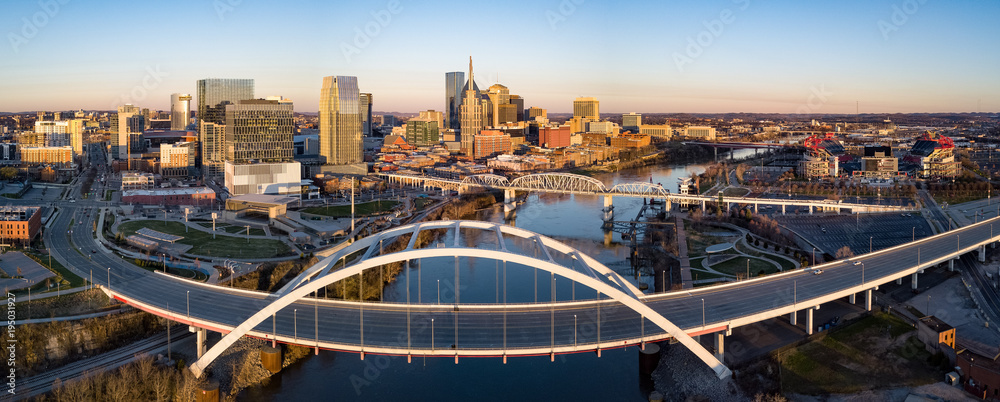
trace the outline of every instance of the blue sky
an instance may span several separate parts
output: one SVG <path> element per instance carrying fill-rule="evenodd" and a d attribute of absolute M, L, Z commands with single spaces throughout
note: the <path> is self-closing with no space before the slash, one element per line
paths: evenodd
<path fill-rule="evenodd" d="M 38 0 L 3 2 L 0 28 L 6 39 L 0 46 L 0 111 L 106 109 L 127 102 L 155 109 L 168 109 L 171 92 L 193 93 L 200 78 L 254 78 L 257 96 L 280 95 L 294 99 L 296 111 L 316 112 L 323 75 L 357 75 L 361 91 L 374 93 L 375 110 L 409 112 L 443 108 L 445 71 L 466 71 L 470 54 L 474 59 L 478 84 L 486 87 L 497 80 L 525 98 L 526 104 L 560 112 L 570 111 L 576 96 L 597 96 L 603 112 L 703 112 L 854 113 L 857 100 L 863 113 L 976 111 L 979 101 L 983 111 L 1000 112 L 1000 26 L 994 22 L 1000 11 L 1000 1 L 885 0 L 805 1 L 716 0 L 703 1 L 611 2 L 561 0 L 478 2 L 442 1 L 426 4 L 403 0 L 370 2 L 227 0 L 124 1 Z"/>

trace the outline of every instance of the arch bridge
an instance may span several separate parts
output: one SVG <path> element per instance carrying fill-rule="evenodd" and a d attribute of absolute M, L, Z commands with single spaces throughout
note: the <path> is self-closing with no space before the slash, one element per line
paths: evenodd
<path fill-rule="evenodd" d="M 717 358 L 667 318 L 646 304 L 639 289 L 601 263 L 558 241 L 515 227 L 481 221 L 436 221 L 397 227 L 360 240 L 312 266 L 266 300 L 268 304 L 240 323 L 189 367 L 199 377 L 210 364 L 241 337 L 254 334 L 274 340 L 260 329 L 293 303 L 300 303 L 319 290 L 351 277 L 362 279 L 365 272 L 387 264 L 417 260 L 428 258 L 455 258 L 455 302 L 446 304 L 339 302 L 333 303 L 348 312 L 349 317 L 323 317 L 354 328 L 344 331 L 320 331 L 317 299 L 315 322 L 304 326 L 303 336 L 299 337 L 297 323 L 293 342 L 314 347 L 374 354 L 407 355 L 464 356 L 523 356 L 594 351 L 672 337 L 690 349 L 722 378 L 731 373 Z M 557 277 L 576 284 L 595 290 L 598 298 L 591 300 L 556 301 L 554 293 L 552 302 L 515 305 L 472 305 L 460 303 L 459 257 L 496 260 L 504 264 L 504 296 L 506 300 L 506 264 L 511 263 L 550 273 L 554 284 Z M 601 329 L 609 330 L 600 317 L 603 308 L 608 315 L 631 310 L 627 315 L 635 317 L 628 328 L 615 328 L 614 332 L 601 335 Z M 443 229 L 450 232 L 451 238 L 434 240 L 424 248 L 417 245 L 422 233 Z M 465 231 L 478 231 L 493 239 L 487 246 L 463 243 Z M 580 331 L 580 317 L 590 331 Z M 409 282 L 405 300 L 411 301 Z M 650 334 L 644 333 L 647 320 Z M 426 329 L 429 316 L 431 329 Z"/>

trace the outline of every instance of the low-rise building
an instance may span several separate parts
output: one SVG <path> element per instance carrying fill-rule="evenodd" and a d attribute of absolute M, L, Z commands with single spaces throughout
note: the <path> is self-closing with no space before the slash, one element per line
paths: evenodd
<path fill-rule="evenodd" d="M 121 199 L 123 203 L 147 205 L 154 205 L 177 206 L 183 205 L 198 206 L 210 206 L 214 204 L 216 198 L 216 194 L 212 189 L 205 187 L 190 187 L 188 188 L 152 189 L 136 189 L 123 191 Z"/>
<path fill-rule="evenodd" d="M 649 135 L 641 134 L 633 134 L 629 133 L 610 138 L 610 146 L 616 148 L 641 148 L 650 145 L 651 139 Z"/>
<path fill-rule="evenodd" d="M 544 170 L 548 169 L 551 164 L 549 158 L 539 155 L 500 155 L 487 161 L 487 165 L 490 169 L 516 172 L 520 172 Z"/>
<path fill-rule="evenodd" d="M 155 179 L 154 175 L 150 173 L 132 172 L 122 173 L 121 190 L 141 190 L 153 188 L 155 185 Z"/>
<path fill-rule="evenodd" d="M 7 245 L 17 244 L 23 246 L 31 243 L 41 228 L 41 208 L 33 206 L 6 206 L 0 208 L 0 243 Z"/>
<path fill-rule="evenodd" d="M 293 195 L 298 196 L 301 192 L 301 163 L 295 162 L 237 164 L 226 161 L 224 167 L 226 188 L 232 196 L 251 194 Z"/>
<path fill-rule="evenodd" d="M 41 165 L 46 164 L 66 166 L 72 164 L 73 160 L 73 151 L 71 146 L 61 146 L 57 147 L 21 147 L 20 152 L 21 162 L 26 165 Z"/>

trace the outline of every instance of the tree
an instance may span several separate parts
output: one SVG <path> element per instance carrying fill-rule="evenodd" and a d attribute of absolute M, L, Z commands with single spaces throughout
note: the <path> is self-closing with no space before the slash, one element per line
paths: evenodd
<path fill-rule="evenodd" d="M 18 175 L 18 171 L 15 167 L 6 167 L 0 168 L 0 178 L 7 180 L 13 179 Z"/>
<path fill-rule="evenodd" d="M 835 256 L 837 259 L 841 259 L 853 257 L 855 255 L 849 246 L 844 246 L 842 247 L 836 251 Z"/>

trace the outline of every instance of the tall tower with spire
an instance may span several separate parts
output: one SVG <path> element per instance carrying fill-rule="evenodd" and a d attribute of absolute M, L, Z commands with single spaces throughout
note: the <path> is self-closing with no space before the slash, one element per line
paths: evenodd
<path fill-rule="evenodd" d="M 469 74 L 469 79 L 460 110 L 460 116 L 461 124 L 460 128 L 461 136 L 461 151 L 467 155 L 474 155 L 474 137 L 484 128 L 483 121 L 483 109 L 479 92 L 476 88 L 474 77 L 472 62 L 472 58 L 470 55 Z"/>

